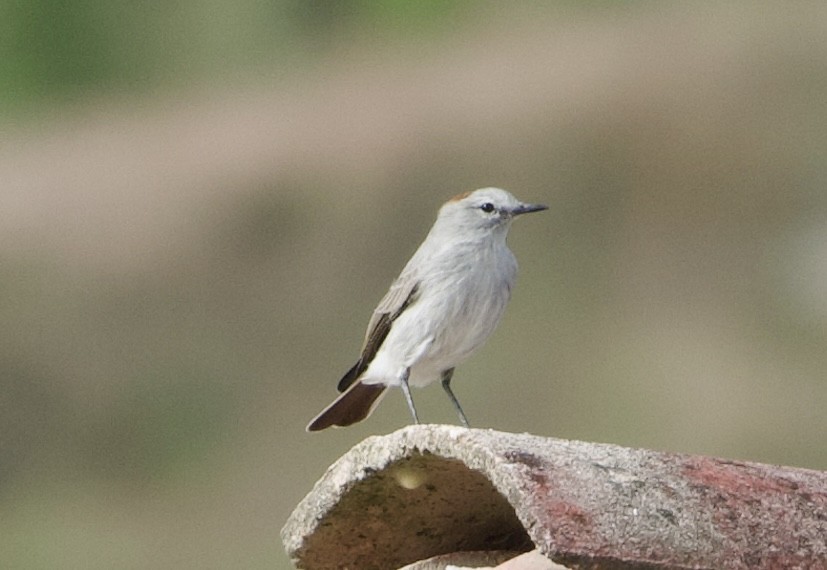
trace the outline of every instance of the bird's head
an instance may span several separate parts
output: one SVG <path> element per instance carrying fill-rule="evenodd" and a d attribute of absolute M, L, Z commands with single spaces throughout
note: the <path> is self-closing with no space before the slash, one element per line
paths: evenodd
<path fill-rule="evenodd" d="M 456 196 L 444 204 L 440 210 L 437 221 L 443 231 L 454 232 L 459 236 L 471 237 L 493 234 L 506 234 L 510 224 L 517 215 L 548 209 L 546 205 L 523 203 L 516 199 L 513 195 L 506 191 L 498 188 L 484 188 Z"/>

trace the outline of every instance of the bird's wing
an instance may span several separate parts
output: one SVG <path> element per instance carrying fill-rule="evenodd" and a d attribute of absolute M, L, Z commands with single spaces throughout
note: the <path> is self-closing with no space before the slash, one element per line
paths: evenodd
<path fill-rule="evenodd" d="M 379 324 L 386 315 L 391 322 L 397 318 L 413 301 L 419 288 L 419 280 L 415 278 L 412 271 L 404 271 L 393 283 L 388 291 L 374 311 L 367 328 L 365 339 L 362 349 L 364 352 L 370 342 L 371 338 L 374 334 L 375 329 L 379 328 Z"/>
<path fill-rule="evenodd" d="M 410 271 L 404 271 L 394 282 L 373 313 L 368 325 L 359 360 L 340 380 L 338 386 L 338 391 L 345 391 L 366 369 L 378 351 L 389 331 L 393 322 L 416 298 L 419 288 L 419 283 Z"/>

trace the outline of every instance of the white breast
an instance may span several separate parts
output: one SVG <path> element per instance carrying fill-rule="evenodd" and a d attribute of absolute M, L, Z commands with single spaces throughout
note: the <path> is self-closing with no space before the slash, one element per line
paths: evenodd
<path fill-rule="evenodd" d="M 453 250 L 447 254 L 432 256 L 422 275 L 418 299 L 399 316 L 362 380 L 369 383 L 397 384 L 405 368 L 412 368 L 408 383 L 413 386 L 423 386 L 439 379 L 442 372 L 461 363 L 483 344 L 497 326 L 508 302 L 516 273 L 516 261 L 503 242 L 487 248 L 469 247 L 467 252 Z"/>

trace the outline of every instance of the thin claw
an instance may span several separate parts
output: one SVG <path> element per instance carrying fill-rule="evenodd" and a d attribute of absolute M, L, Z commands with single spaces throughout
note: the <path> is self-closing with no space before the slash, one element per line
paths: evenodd
<path fill-rule="evenodd" d="M 420 423 L 414 404 L 410 390 L 408 382 L 409 373 L 410 373 L 409 369 L 406 369 L 401 379 L 401 387 L 403 391 L 408 406 L 413 418 L 415 425 Z"/>
<path fill-rule="evenodd" d="M 454 407 L 458 414 L 460 420 L 464 427 L 470 428 L 470 424 L 450 386 L 450 384 L 454 370 L 453 368 L 444 372 L 442 378 L 442 384 L 443 388 L 448 395 Z"/>

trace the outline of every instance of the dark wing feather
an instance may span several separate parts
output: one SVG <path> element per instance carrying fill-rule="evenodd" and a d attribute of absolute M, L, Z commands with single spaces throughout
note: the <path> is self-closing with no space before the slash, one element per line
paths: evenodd
<path fill-rule="evenodd" d="M 412 283 L 406 288 L 401 279 L 396 281 L 388 293 L 374 312 L 368 327 L 360 358 L 342 378 L 339 382 L 337 387 L 340 392 L 344 391 L 350 386 L 363 374 L 370 364 L 390 331 L 392 324 L 414 300 L 419 288 L 418 283 Z"/>

